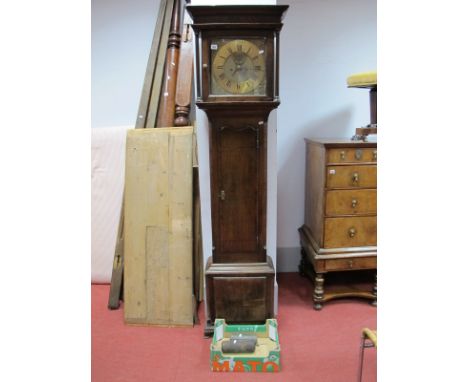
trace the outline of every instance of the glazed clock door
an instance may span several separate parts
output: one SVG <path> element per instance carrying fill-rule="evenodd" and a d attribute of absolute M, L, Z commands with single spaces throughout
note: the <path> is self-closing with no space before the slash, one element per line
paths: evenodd
<path fill-rule="evenodd" d="M 217 178 L 214 184 L 212 182 L 213 192 L 212 197 L 217 205 L 213 210 L 213 236 L 215 248 L 214 257 L 214 262 L 257 262 L 266 261 L 263 249 L 263 224 L 262 220 L 263 202 L 262 192 L 264 171 L 260 145 L 261 131 L 250 127 L 240 128 L 222 127 L 214 131 L 213 138 L 214 156 L 213 163 Z"/>

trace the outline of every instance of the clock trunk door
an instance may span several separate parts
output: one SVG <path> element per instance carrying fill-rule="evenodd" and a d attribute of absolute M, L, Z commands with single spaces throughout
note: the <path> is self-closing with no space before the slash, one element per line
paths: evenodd
<path fill-rule="evenodd" d="M 263 186 L 264 162 L 262 158 L 261 131 L 250 127 L 240 128 L 222 127 L 213 131 L 213 165 L 212 169 L 215 173 L 212 196 L 214 200 L 212 214 L 213 220 L 214 246 L 214 261 L 226 263 L 247 262 L 261 262 L 266 260 L 263 248 L 263 201 Z"/>

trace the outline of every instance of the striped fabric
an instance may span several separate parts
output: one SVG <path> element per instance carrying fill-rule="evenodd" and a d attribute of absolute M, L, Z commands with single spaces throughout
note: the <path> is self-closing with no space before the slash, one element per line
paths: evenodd
<path fill-rule="evenodd" d="M 109 283 L 111 279 L 113 259 L 123 194 L 124 177 L 126 131 L 133 126 L 119 126 L 121 127 L 93 128 L 91 136 L 91 178 L 91 277 L 93 283 Z"/>

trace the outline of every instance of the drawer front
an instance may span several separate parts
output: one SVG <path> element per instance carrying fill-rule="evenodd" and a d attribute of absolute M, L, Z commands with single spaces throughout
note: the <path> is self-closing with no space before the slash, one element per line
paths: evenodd
<path fill-rule="evenodd" d="M 377 269 L 377 257 L 365 257 L 363 258 L 336 259 L 325 260 L 325 270 L 328 271 L 352 270 L 365 269 Z"/>
<path fill-rule="evenodd" d="M 350 166 L 327 166 L 327 188 L 377 188 L 377 165 L 352 165 Z"/>
<path fill-rule="evenodd" d="M 377 214 L 377 193 L 376 189 L 358 189 L 356 190 L 334 190 L 326 192 L 325 213 L 328 216 L 346 215 L 369 214 Z"/>
<path fill-rule="evenodd" d="M 324 225 L 324 248 L 337 248 L 346 247 L 369 246 L 373 246 L 377 245 L 377 219 L 375 215 L 370 217 L 353 217 L 331 218 L 325 218 Z"/>
<path fill-rule="evenodd" d="M 373 162 L 377 162 L 377 148 L 344 148 L 342 149 L 329 149 L 327 157 L 327 163 L 358 163 Z"/>

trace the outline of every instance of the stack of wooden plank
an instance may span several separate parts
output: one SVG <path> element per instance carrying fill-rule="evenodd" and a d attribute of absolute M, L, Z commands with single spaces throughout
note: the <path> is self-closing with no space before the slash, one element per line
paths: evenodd
<path fill-rule="evenodd" d="M 182 28 L 180 21 L 184 12 L 180 0 L 162 0 L 145 77 L 135 129 L 128 131 L 127 138 L 124 201 L 116 248 L 108 307 L 112 309 L 117 309 L 123 296 L 125 322 L 130 324 L 179 326 L 192 325 L 196 317 L 196 306 L 201 297 L 201 229 L 199 208 L 198 193 L 198 182 L 196 158 L 193 154 L 196 140 L 193 127 L 188 126 L 192 92 L 193 72 L 193 58 L 190 29 L 188 25 Z"/>
<path fill-rule="evenodd" d="M 172 325 L 193 325 L 192 295 L 193 293 L 192 258 L 192 147 L 193 127 L 183 128 L 170 128 L 135 130 L 128 132 L 126 153 L 124 254 L 126 254 L 124 273 L 124 311 L 125 321 L 129 323 Z"/>

